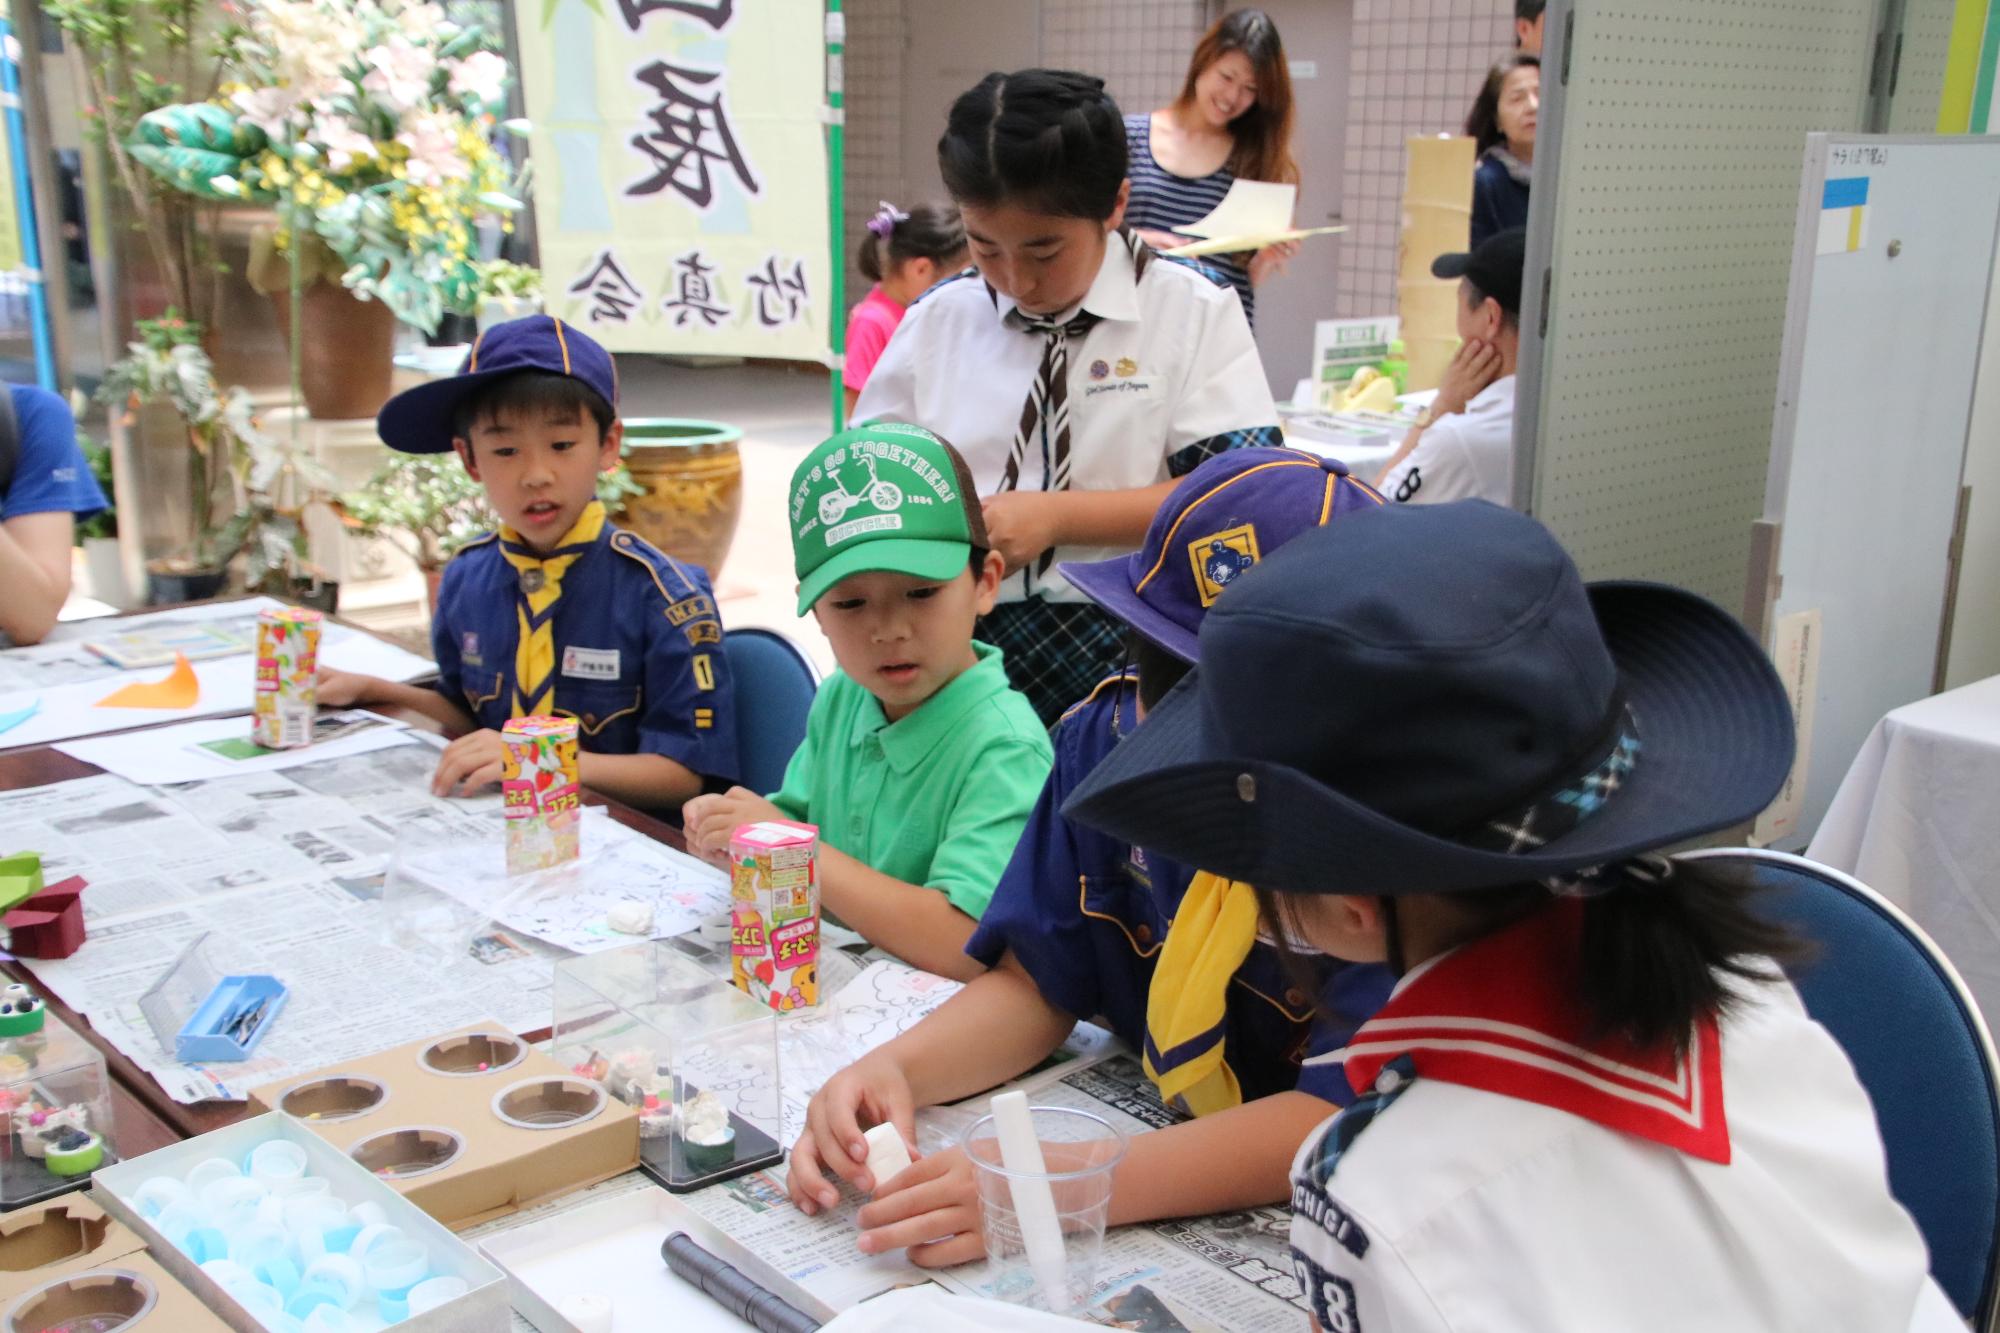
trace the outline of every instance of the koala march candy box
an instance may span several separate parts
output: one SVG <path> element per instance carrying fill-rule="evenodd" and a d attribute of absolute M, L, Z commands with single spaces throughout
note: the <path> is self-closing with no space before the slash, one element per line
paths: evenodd
<path fill-rule="evenodd" d="M 544 870 L 578 859 L 580 851 L 581 804 L 576 721 L 540 715 L 508 719 L 501 732 L 506 753 L 501 786 L 506 825 L 506 869 L 509 876 Z"/>
<path fill-rule="evenodd" d="M 817 826 L 772 819 L 741 825 L 731 835 L 732 899 L 732 981 L 747 994 L 781 1012 L 813 1006 L 818 1003 L 819 889 L 816 873 Z"/>

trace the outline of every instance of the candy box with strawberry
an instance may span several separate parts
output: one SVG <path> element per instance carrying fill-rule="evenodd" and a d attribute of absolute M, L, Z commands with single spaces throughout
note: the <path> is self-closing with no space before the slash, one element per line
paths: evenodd
<path fill-rule="evenodd" d="M 740 825 L 731 836 L 732 896 L 732 981 L 753 998 L 780 1012 L 813 1006 L 818 1003 L 819 889 L 816 874 L 817 827 L 778 819 Z"/>
<path fill-rule="evenodd" d="M 507 720 L 501 732 L 506 752 L 501 786 L 506 825 L 506 868 L 509 876 L 544 870 L 579 858 L 581 809 L 576 720 L 544 716 L 529 716 Z"/>

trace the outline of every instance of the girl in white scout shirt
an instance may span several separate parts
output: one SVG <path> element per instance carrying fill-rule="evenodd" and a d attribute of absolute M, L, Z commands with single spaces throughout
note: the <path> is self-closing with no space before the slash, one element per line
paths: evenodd
<path fill-rule="evenodd" d="M 1166 259 L 1120 228 L 1128 195 L 1126 138 L 1119 110 L 1098 79 L 1060 70 L 991 74 L 954 103 L 938 150 L 942 177 L 961 212 L 976 271 L 934 288 L 909 309 L 854 408 L 855 419 L 912 421 L 955 441 L 984 497 L 986 529 L 1009 569 L 996 610 L 981 621 L 980 637 L 1002 647 L 1011 679 L 1049 723 L 1119 664 L 1123 630 L 1056 573 L 1055 562 L 1102 560 L 1136 547 L 1176 478 L 1221 450 L 1248 444 L 1279 445 L 1276 411 L 1236 294 L 1203 269 Z"/>
<path fill-rule="evenodd" d="M 1662 584 L 1583 584 L 1562 548 L 1533 520 L 1477 500 L 1439 506 L 1388 506 L 1300 536 L 1244 574 L 1203 621 L 1198 666 L 1092 774 L 1064 807 L 1077 821 L 1259 888 L 1263 921 L 1276 937 L 1349 960 L 1385 960 L 1401 977 L 1385 1006 L 1334 1053 L 1360 1097 L 1310 1138 L 1293 1163 L 1293 1260 L 1316 1325 L 1338 1333 L 1897 1333 L 1965 1328 L 1934 1280 L 1918 1228 L 1889 1192 L 1879 1129 L 1850 1063 L 1772 961 L 1792 951 L 1738 880 L 1658 851 L 1748 820 L 1776 794 L 1793 760 L 1788 696 L 1756 642 L 1712 603 Z"/>

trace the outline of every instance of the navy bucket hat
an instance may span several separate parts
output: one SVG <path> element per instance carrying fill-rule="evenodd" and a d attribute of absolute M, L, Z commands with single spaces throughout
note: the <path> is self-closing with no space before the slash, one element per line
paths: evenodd
<path fill-rule="evenodd" d="M 378 435 L 391 449 L 414 454 L 451 452 L 455 414 L 465 397 L 481 386 L 521 371 L 536 371 L 577 378 L 616 409 L 618 397 L 617 376 L 611 355 L 597 342 L 553 315 L 537 314 L 493 325 L 478 336 L 456 374 L 411 388 L 389 400 L 377 416 Z"/>
<path fill-rule="evenodd" d="M 1794 740 L 1789 698 L 1761 647 L 1733 618 L 1705 599 L 1665 585 L 1629 582 L 1585 584 L 1560 544 L 1536 521 L 1479 500 L 1432 506 L 1386 506 L 1300 536 L 1246 574 L 1201 624 L 1199 664 L 1090 775 L 1064 806 L 1066 816 L 1184 863 L 1282 892 L 1378 895 L 1474 890 L 1585 873 L 1751 819 L 1779 792 L 1792 763 Z"/>
<path fill-rule="evenodd" d="M 1182 479 L 1156 513 L 1140 549 L 1129 555 L 1093 563 L 1063 563 L 1061 573 L 1098 605 L 1162 649 L 1190 663 L 1196 659 L 1198 630 L 1207 612 L 1226 587 L 1285 542 L 1354 509 L 1380 507 L 1382 498 L 1350 476 L 1343 463 L 1290 448 L 1241 448 L 1211 457 Z"/>

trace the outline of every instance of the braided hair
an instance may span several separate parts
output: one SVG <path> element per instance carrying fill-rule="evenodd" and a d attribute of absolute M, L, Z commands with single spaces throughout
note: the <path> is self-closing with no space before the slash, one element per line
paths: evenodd
<path fill-rule="evenodd" d="M 947 189 L 959 204 L 990 208 L 1006 204 L 1049 215 L 1102 221 L 1113 215 L 1128 168 L 1127 142 L 1120 111 L 1098 78 L 1070 71 L 1032 69 L 1009 74 L 991 73 L 953 102 L 938 150 L 940 170 Z"/>

